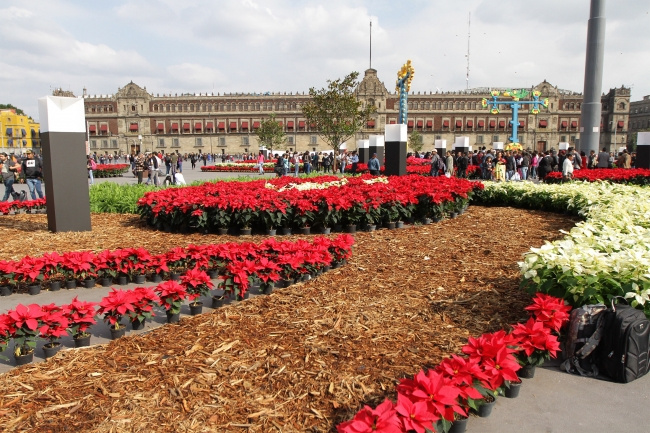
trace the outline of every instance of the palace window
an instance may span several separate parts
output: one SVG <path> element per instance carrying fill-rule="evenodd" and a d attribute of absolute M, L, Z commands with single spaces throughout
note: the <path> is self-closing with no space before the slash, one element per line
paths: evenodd
<path fill-rule="evenodd" d="M 172 138 L 172 147 L 180 147 L 179 140 L 178 138 Z"/>
<path fill-rule="evenodd" d="M 165 139 L 163 138 L 159 138 L 158 141 L 158 147 L 164 148 L 165 146 Z"/>
<path fill-rule="evenodd" d="M 197 137 L 195 141 L 195 147 L 202 147 L 203 145 L 202 137 Z"/>

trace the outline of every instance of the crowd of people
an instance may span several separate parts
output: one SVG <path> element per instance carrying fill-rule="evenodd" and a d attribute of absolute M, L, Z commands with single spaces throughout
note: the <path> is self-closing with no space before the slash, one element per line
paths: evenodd
<path fill-rule="evenodd" d="M 572 178 L 574 169 L 614 168 L 612 167 L 629 168 L 635 167 L 636 161 L 636 154 L 625 149 L 616 156 L 605 148 L 599 153 L 592 151 L 588 155 L 583 151 L 579 153 L 573 147 L 557 152 L 553 150 L 541 151 L 494 150 L 483 148 L 471 152 L 458 152 L 446 151 L 444 155 L 438 155 L 437 150 L 421 154 L 416 152 L 412 157 L 428 159 L 431 166 L 430 175 L 437 176 L 443 173 L 447 176 L 467 177 L 467 169 L 469 165 L 480 166 L 482 179 L 495 181 L 538 180 L 542 181 L 550 172 L 562 172 L 563 178 L 568 179 Z"/>
<path fill-rule="evenodd" d="M 14 188 L 14 183 L 26 183 L 32 200 L 39 198 L 44 198 L 42 187 L 43 171 L 43 165 L 40 156 L 35 155 L 32 149 L 27 149 L 24 155 L 19 157 L 14 154 L 9 155 L 4 152 L 0 153 L 0 169 L 5 190 L 4 196 L 1 201 L 6 202 L 10 197 L 15 201 L 24 201 L 28 198 L 25 191 L 17 192 Z"/>

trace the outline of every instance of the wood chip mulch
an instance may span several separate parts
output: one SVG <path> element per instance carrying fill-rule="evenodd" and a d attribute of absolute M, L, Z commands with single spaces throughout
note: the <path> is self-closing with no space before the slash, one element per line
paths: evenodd
<path fill-rule="evenodd" d="M 526 317 L 524 309 L 531 297 L 520 291 L 517 262 L 529 248 L 561 236 L 558 230 L 571 228 L 577 220 L 561 215 L 515 209 L 472 206 L 465 215 L 433 225 L 355 234 L 354 256 L 345 267 L 330 271 L 316 279 L 193 317 L 183 318 L 179 325 L 166 325 L 146 334 L 124 337 L 109 344 L 83 349 L 64 350 L 48 361 L 17 368 L 0 376 L 0 431 L 82 432 L 333 432 L 337 423 L 348 419 L 364 404 L 376 405 L 386 397 L 393 398 L 397 379 L 416 373 L 422 366 L 434 366 L 449 354 L 458 353 L 468 337 L 500 329 Z M 48 234 L 45 215 L 21 215 L 0 218 L 0 234 L 6 246 L 0 258 L 17 259 L 28 253 L 36 256 L 41 252 L 143 246 L 155 252 L 189 244 L 244 240 L 225 236 L 181 235 L 155 232 L 140 224 L 136 216 L 92 215 L 93 232 Z M 263 238 L 253 236 L 245 240 L 259 241 Z"/>

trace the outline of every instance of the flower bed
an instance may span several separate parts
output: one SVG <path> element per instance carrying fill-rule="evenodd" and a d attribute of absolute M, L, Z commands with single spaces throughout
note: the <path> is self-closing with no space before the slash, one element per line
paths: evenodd
<path fill-rule="evenodd" d="M 152 255 L 142 248 L 130 248 L 98 252 L 68 252 L 61 255 L 55 252 L 38 257 L 27 256 L 18 261 L 0 261 L 0 285 L 10 287 L 14 290 L 27 291 L 27 284 L 40 284 L 67 279 L 82 280 L 89 277 L 104 277 L 113 279 L 119 275 L 132 276 L 157 274 L 165 279 L 170 278 L 172 272 L 180 273 L 195 268 L 205 271 L 213 271 L 223 276 L 226 291 L 244 295 L 249 286 L 249 279 L 254 278 L 265 282 L 298 277 L 341 262 L 350 257 L 354 239 L 348 235 L 340 235 L 335 238 L 316 237 L 310 242 L 299 240 L 295 242 L 269 239 L 260 244 L 246 243 L 234 243 L 199 245 L 190 245 L 186 248 L 179 247 L 158 255 Z"/>
<path fill-rule="evenodd" d="M 125 173 L 130 169 L 130 164 L 97 164 L 96 168 L 92 171 L 95 178 L 102 178 L 117 177 L 121 176 Z"/>
<path fill-rule="evenodd" d="M 621 183 L 637 185 L 650 185 L 650 169 L 645 169 L 601 168 L 599 169 L 584 169 L 574 170 L 573 175 L 573 180 L 578 181 L 596 182 L 597 181 L 607 181 L 615 183 Z M 545 183 L 558 183 L 562 182 L 562 172 L 552 172 L 547 174 L 544 180 Z"/>
<path fill-rule="evenodd" d="M 257 162 L 247 162 L 239 161 L 241 162 L 222 163 L 210 166 L 201 166 L 201 171 L 206 172 L 253 172 L 257 173 L 259 170 L 256 166 Z M 275 163 L 271 162 L 266 162 L 264 165 L 264 171 L 273 172 Z M 289 170 L 290 174 L 295 172 L 295 165 L 290 163 Z M 303 173 L 303 164 L 299 164 L 299 172 Z"/>
<path fill-rule="evenodd" d="M 602 183 L 573 183 L 561 185 L 544 185 L 512 182 L 499 184 L 487 183 L 485 188 L 476 198 L 478 202 L 567 212 L 587 218 L 567 233 L 564 239 L 532 249 L 519 264 L 522 275 L 521 286 L 530 292 L 539 291 L 566 299 L 573 306 L 602 302 L 607 303 L 615 296 L 625 296 L 633 306 L 641 308 L 650 318 L 650 222 L 650 189 L 636 186 Z"/>
<path fill-rule="evenodd" d="M 172 231 L 192 231 L 215 232 L 219 229 L 251 228 L 255 230 L 266 230 L 281 227 L 295 228 L 315 226 L 328 227 L 339 224 L 358 225 L 392 222 L 414 218 L 440 218 L 451 212 L 461 210 L 466 206 L 474 190 L 482 188 L 482 183 L 473 183 L 463 179 L 441 177 L 437 178 L 418 176 L 374 177 L 364 176 L 341 179 L 335 176 L 324 176 L 307 179 L 297 179 L 292 177 L 246 182 L 221 182 L 189 187 L 157 191 L 146 193 L 138 202 L 141 217 L 149 224 L 157 228 Z"/>
<path fill-rule="evenodd" d="M 337 425 L 338 433 L 352 433 L 378 431 L 396 433 L 405 432 L 448 431 L 454 422 L 468 417 L 470 409 L 476 410 L 489 399 L 495 399 L 514 383 L 520 382 L 517 372 L 524 365 L 540 365 L 547 357 L 555 358 L 559 349 L 558 337 L 563 326 L 568 323 L 570 307 L 566 306 L 563 300 L 539 293 L 527 309 L 531 315 L 527 323 L 512 325 L 512 332 L 500 331 L 484 334 L 477 338 L 470 337 L 467 344 L 462 347 L 463 356 L 453 355 L 432 369 L 422 370 L 409 379 L 401 379 L 397 389 L 397 403 L 387 399 L 375 408 L 366 405 L 350 420 Z"/>

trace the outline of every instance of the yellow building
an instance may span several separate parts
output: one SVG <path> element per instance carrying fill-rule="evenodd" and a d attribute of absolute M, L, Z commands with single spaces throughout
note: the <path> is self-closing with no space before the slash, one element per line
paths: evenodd
<path fill-rule="evenodd" d="M 40 124 L 36 122 L 28 116 L 17 114 L 15 109 L 0 109 L 0 151 L 9 153 L 23 154 L 27 148 L 33 148 L 36 153 L 40 153 L 41 144 L 40 135 Z"/>

